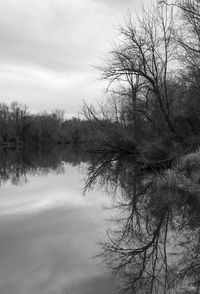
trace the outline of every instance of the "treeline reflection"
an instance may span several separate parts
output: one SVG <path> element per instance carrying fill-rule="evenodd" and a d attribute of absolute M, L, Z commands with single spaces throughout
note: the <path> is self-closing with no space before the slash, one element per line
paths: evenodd
<path fill-rule="evenodd" d="M 60 174 L 64 173 L 64 167 L 65 163 L 69 163 L 71 165 L 76 166 L 83 162 L 87 162 L 87 155 L 82 152 L 80 148 L 79 149 L 75 149 L 70 146 L 63 148 L 58 146 L 54 147 L 40 149 L 36 148 L 30 149 L 30 145 L 29 148 L 26 148 L 18 152 L 6 149 L 0 149 L 0 185 L 8 181 L 15 185 L 24 184 L 27 182 L 27 176 L 42 175 L 47 175 L 50 173 Z"/>
<path fill-rule="evenodd" d="M 196 189 L 189 187 L 192 184 L 188 181 L 188 187 L 183 187 L 181 175 L 178 176 L 173 169 L 160 171 L 156 173 L 152 171 L 143 171 L 136 162 L 136 159 L 132 157 L 121 158 L 117 155 L 104 157 L 105 155 L 92 161 L 88 169 L 88 174 L 85 187 L 85 192 L 96 185 L 106 188 L 110 194 L 114 195 L 113 214 L 107 233 L 107 241 L 100 243 L 101 252 L 100 255 L 112 269 L 114 275 L 121 278 L 121 291 L 129 293 L 200 293 L 200 207 L 199 194 L 200 190 L 197 184 Z"/>

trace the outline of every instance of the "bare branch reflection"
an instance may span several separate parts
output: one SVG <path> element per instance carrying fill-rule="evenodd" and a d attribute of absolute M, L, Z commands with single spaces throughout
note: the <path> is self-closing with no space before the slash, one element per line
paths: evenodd
<path fill-rule="evenodd" d="M 120 278 L 122 292 L 133 293 L 200 293 L 200 220 L 199 211 L 200 207 L 199 192 L 200 192 L 199 185 L 194 183 L 187 174 L 178 170 L 178 166 L 172 169 L 162 170 L 158 172 L 145 172 L 143 168 L 137 164 L 135 159 L 130 157 L 125 159 L 118 156 L 105 155 L 97 160 L 92 161 L 88 169 L 88 177 L 86 181 L 85 190 L 87 190 L 98 184 L 102 187 L 109 186 L 109 193 L 115 196 L 113 207 L 114 216 L 107 232 L 107 241 L 100 243 L 102 249 L 100 256 L 112 269 L 114 275 Z"/>

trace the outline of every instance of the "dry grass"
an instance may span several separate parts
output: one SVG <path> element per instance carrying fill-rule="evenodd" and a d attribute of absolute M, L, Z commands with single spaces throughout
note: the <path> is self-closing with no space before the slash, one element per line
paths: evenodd
<path fill-rule="evenodd" d="M 189 174 L 190 174 L 195 171 L 200 170 L 200 149 L 198 149 L 197 152 L 191 153 L 183 156 L 180 160 L 180 161 L 177 166 L 177 170 L 182 171 L 180 172 L 185 172 Z"/>
<path fill-rule="evenodd" d="M 156 189 L 160 192 L 164 190 L 170 190 L 174 192 L 176 191 L 192 194 L 199 194 L 200 192 L 200 186 L 199 182 L 200 176 L 200 149 L 196 151 L 198 152 L 188 154 L 182 157 L 177 165 L 172 169 L 165 170 L 164 172 L 156 177 L 154 185 L 155 185 Z"/>
<path fill-rule="evenodd" d="M 168 169 L 163 172 L 163 174 L 162 174 L 157 177 L 156 176 L 155 184 L 158 189 L 162 189 L 166 188 L 170 189 L 178 187 L 185 185 L 187 185 L 192 182 L 190 180 L 186 178 L 184 174 L 179 172 L 175 169 Z"/>

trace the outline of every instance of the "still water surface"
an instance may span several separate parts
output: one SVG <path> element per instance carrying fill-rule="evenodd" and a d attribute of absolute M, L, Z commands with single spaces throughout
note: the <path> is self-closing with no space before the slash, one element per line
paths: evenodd
<path fill-rule="evenodd" d="M 8 160 L 5 165 L 1 161 L 1 174 L 0 211 L 0 294 L 55 294 L 85 294 L 116 293 L 113 284 L 109 278 L 110 274 L 103 263 L 93 257 L 98 254 L 99 250 L 97 243 L 105 238 L 106 220 L 109 212 L 104 208 L 111 202 L 108 197 L 94 190 L 84 196 L 82 192 L 83 188 L 87 163 L 78 163 L 59 161 L 59 166 L 39 164 L 29 169 L 30 163 L 23 166 L 16 162 L 12 163 Z"/>
<path fill-rule="evenodd" d="M 124 293 L 133 294 L 189 294 L 200 293 L 200 194 L 199 183 L 193 182 L 190 172 L 178 168 L 155 170 L 143 169 L 132 155 L 122 157 L 118 154 L 107 154 L 89 155 L 76 150 L 67 149 L 63 150 L 54 149 L 32 152 L 25 150 L 20 153 L 4 151 L 0 158 L 0 294 L 101 294 L 117 294 L 121 289 Z M 115 280 L 110 279 L 111 273 L 115 274 Z M 200 167 L 195 172 L 200 175 Z"/>

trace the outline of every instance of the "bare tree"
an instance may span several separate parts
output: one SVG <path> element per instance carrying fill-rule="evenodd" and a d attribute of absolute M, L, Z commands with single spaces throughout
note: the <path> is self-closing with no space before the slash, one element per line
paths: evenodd
<path fill-rule="evenodd" d="M 169 1 L 165 0 L 160 2 L 162 6 L 163 5 L 174 7 L 179 11 L 179 18 L 180 22 L 176 29 L 176 40 L 180 46 L 179 47 L 179 51 L 182 53 L 178 56 L 182 56 L 181 60 L 184 64 L 188 65 L 189 61 L 192 65 L 199 64 L 200 44 L 200 0 L 175 0 Z M 181 51 L 181 46 L 183 50 Z"/>
<path fill-rule="evenodd" d="M 144 11 L 143 16 L 136 21 L 134 23 L 130 14 L 125 22 L 120 29 L 121 37 L 120 42 L 111 52 L 109 58 L 104 66 L 99 67 L 102 72 L 102 78 L 108 80 L 109 84 L 108 88 L 112 90 L 118 88 L 122 87 L 126 89 L 126 93 L 131 96 L 132 101 L 134 121 L 136 126 L 137 106 L 138 101 L 145 101 L 147 111 L 149 104 L 149 100 L 155 99 L 169 129 L 172 133 L 176 133 L 171 112 L 171 106 L 173 99 L 168 91 L 167 84 L 172 68 L 171 64 L 175 57 L 175 44 L 173 38 L 174 20 L 173 7 L 168 7 L 164 4 L 160 4 L 151 11 Z"/>
<path fill-rule="evenodd" d="M 27 123 L 28 123 L 29 119 L 28 107 L 25 105 L 18 104 L 17 102 L 12 102 L 10 106 L 11 114 L 11 118 L 13 121 L 15 129 L 15 132 L 17 136 L 21 136 L 24 128 Z"/>

